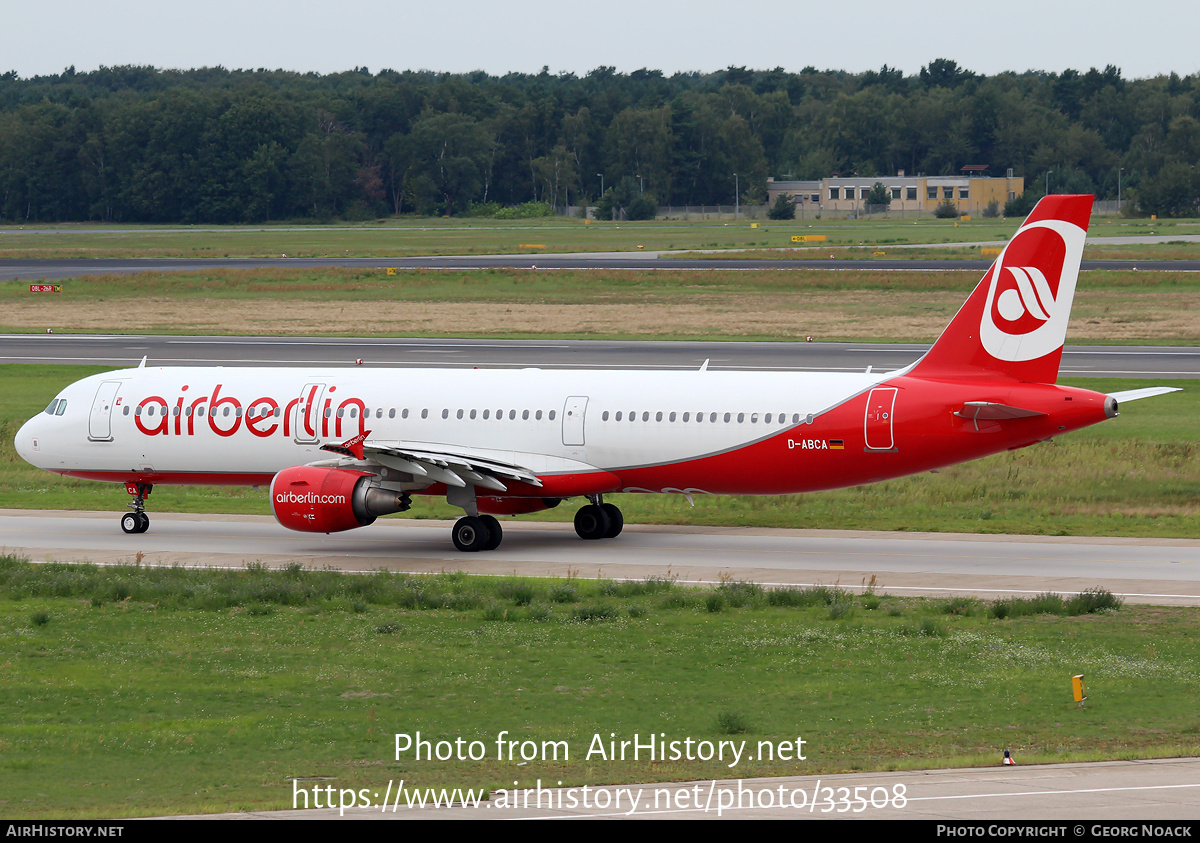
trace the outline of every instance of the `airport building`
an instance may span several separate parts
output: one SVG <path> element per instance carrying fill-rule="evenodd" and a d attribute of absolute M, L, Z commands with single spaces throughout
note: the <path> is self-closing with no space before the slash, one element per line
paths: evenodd
<path fill-rule="evenodd" d="M 963 166 L 960 176 L 907 176 L 903 170 L 895 176 L 843 176 L 838 174 L 819 180 L 800 181 L 767 179 L 768 206 L 772 205 L 779 194 L 789 194 L 797 200 L 797 216 L 809 216 L 821 212 L 851 215 L 868 213 L 867 199 L 875 183 L 882 184 L 891 197 L 886 212 L 913 216 L 933 213 L 942 202 L 950 202 L 963 214 L 978 216 L 994 201 L 1002 209 L 1006 202 L 1020 195 L 1024 189 L 1024 178 L 1013 176 L 1010 168 L 1005 177 L 987 177 L 985 164 Z M 883 210 L 873 207 L 869 210 L 878 213 Z"/>

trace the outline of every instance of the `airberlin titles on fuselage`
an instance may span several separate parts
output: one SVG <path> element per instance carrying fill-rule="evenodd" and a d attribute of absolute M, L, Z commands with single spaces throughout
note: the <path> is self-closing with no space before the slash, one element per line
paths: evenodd
<path fill-rule="evenodd" d="M 255 437 L 266 438 L 274 435 L 334 438 L 365 433 L 366 402 L 358 398 L 334 396 L 337 386 L 308 385 L 300 395 L 283 404 L 273 397 L 265 396 L 244 402 L 233 394 L 221 394 L 225 384 L 217 383 L 211 393 L 192 398 L 188 395 L 189 385 L 183 385 L 173 402 L 159 395 L 147 396 L 138 403 L 133 411 L 135 427 L 145 435 L 196 436 L 198 422 L 219 436 L 230 437 L 243 428 Z M 115 404 L 121 407 L 123 399 L 118 397 Z M 124 412 L 129 413 L 129 406 L 125 405 Z"/>

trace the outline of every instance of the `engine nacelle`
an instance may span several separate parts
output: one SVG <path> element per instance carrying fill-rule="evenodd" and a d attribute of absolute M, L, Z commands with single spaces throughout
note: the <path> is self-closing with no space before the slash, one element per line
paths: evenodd
<path fill-rule="evenodd" d="M 273 514 L 281 525 L 296 531 L 330 533 L 370 525 L 378 516 L 408 510 L 411 502 L 407 494 L 380 488 L 374 475 L 356 470 L 305 466 L 296 466 L 279 472 L 272 480 L 270 491 Z"/>

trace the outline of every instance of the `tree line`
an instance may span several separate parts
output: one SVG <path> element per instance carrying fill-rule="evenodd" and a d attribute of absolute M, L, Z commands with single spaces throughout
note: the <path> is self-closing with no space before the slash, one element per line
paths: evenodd
<path fill-rule="evenodd" d="M 22 79 L 14 72 L 0 74 L 0 221 L 249 222 L 291 219 L 365 219 L 401 213 L 458 214 L 530 202 L 569 205 L 635 195 L 669 205 L 734 204 L 764 201 L 767 177 L 813 179 L 830 175 L 957 174 L 965 164 L 987 164 L 993 176 L 1011 169 L 1026 180 L 1028 204 L 1045 192 L 1093 192 L 1104 198 L 1134 198 L 1145 213 L 1195 214 L 1200 194 L 1200 76 L 1126 80 L 1116 68 L 979 75 L 939 58 L 911 76 L 889 67 L 858 74 L 836 71 L 731 68 L 713 73 L 618 72 L 605 66 L 586 74 L 457 74 L 358 70 L 326 75 L 264 70 L 111 68 Z"/>

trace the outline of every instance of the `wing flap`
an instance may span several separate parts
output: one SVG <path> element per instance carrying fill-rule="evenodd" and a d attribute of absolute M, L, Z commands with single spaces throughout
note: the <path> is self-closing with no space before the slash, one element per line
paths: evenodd
<path fill-rule="evenodd" d="M 469 484 L 500 492 L 508 491 L 504 480 L 521 482 L 536 487 L 542 487 L 542 482 L 534 472 L 525 467 L 491 458 L 478 457 L 467 453 L 436 450 L 425 447 L 408 447 L 401 443 L 371 443 L 362 435 L 342 443 L 324 443 L 320 449 L 358 460 L 372 460 L 392 468 L 450 486 L 461 488 Z"/>

